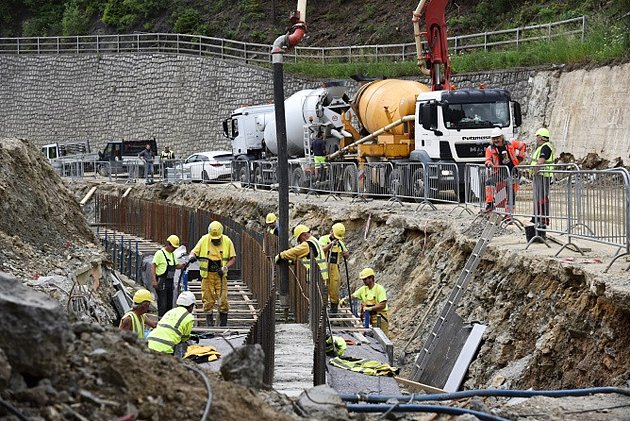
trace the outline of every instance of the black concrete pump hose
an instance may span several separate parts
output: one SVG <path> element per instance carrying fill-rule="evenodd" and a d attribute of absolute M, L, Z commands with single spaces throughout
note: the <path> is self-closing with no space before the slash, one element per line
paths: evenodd
<path fill-rule="evenodd" d="M 450 393 L 423 395 L 384 395 L 340 394 L 341 399 L 347 403 L 346 408 L 351 412 L 427 412 L 451 414 L 455 415 L 470 414 L 475 416 L 482 420 L 499 421 L 506 419 L 482 412 L 467 409 L 438 405 L 423 405 L 411 404 L 411 402 L 455 400 L 464 398 L 484 396 L 529 398 L 537 396 L 558 397 L 584 396 L 601 393 L 615 393 L 630 396 L 630 389 L 618 387 L 594 387 L 590 388 L 561 390 L 518 390 L 488 389 L 472 390 Z M 393 405 L 384 403 L 391 400 L 396 400 L 399 402 Z"/>
<path fill-rule="evenodd" d="M 207 399 L 205 408 L 200 421 L 206 421 L 208 417 L 210 411 L 212 400 L 212 392 L 210 382 L 208 377 L 204 371 L 198 368 L 193 366 L 185 365 L 186 368 L 195 372 L 199 374 L 202 378 L 204 382 L 207 392 Z"/>

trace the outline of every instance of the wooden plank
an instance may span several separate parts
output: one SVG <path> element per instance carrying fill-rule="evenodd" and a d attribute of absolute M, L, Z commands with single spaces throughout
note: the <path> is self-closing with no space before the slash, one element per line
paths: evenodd
<path fill-rule="evenodd" d="M 423 390 L 430 393 L 439 394 L 448 393 L 444 390 L 432 386 L 417 382 L 407 379 L 401 377 L 395 376 L 394 379 L 399 383 L 407 387 Z"/>

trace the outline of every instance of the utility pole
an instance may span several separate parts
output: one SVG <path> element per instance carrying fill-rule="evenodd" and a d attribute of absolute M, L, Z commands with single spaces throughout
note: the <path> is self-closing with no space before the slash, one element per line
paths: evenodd
<path fill-rule="evenodd" d="M 280 227 L 279 232 L 279 251 L 283 251 L 289 248 L 289 190 L 287 138 L 284 99 L 283 64 L 283 55 L 285 51 L 296 45 L 303 38 L 306 28 L 305 22 L 306 14 L 306 0 L 298 0 L 297 10 L 291 20 L 293 25 L 290 33 L 278 37 L 273 43 L 272 50 L 273 84 L 276 131 L 278 146 L 278 214 Z M 285 306 L 288 302 L 288 262 L 281 260 L 279 270 L 279 289 L 281 304 Z"/>

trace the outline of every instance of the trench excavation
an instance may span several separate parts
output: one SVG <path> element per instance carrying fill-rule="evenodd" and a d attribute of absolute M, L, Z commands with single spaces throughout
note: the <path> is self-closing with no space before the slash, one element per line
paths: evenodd
<path fill-rule="evenodd" d="M 36 349 L 40 364 L 33 364 L 30 351 L 15 353 L 15 349 L 30 349 L 13 333 L 14 327 L 5 325 L 2 345 L 10 371 L 0 371 L 0 396 L 26 414 L 52 419 L 66 419 L 78 415 L 108 419 L 134 412 L 142 419 L 157 417 L 195 419 L 201 412 L 207 397 L 202 381 L 171 357 L 151 354 L 142 345 L 111 328 L 116 319 L 110 300 L 115 291 L 95 269 L 107 274 L 106 266 L 124 273 L 137 265 L 124 251 L 126 242 L 117 237 L 113 244 L 123 244 L 122 260 L 111 262 L 89 229 L 97 220 L 99 194 L 123 203 L 122 197 L 167 206 L 182 212 L 184 208 L 227 217 L 254 233 L 263 231 L 264 216 L 276 208 L 275 192 L 237 189 L 233 186 L 180 185 L 128 186 L 90 181 L 67 184 L 51 173 L 55 189 L 43 189 L 44 182 L 33 184 L 28 180 L 42 180 L 48 169 L 38 160 L 28 160 L 39 152 L 20 142 L 3 145 L 3 162 L 32 162 L 2 179 L 4 209 L 22 209 L 3 219 L 0 251 L 4 269 L 16 274 L 27 289 L 19 289 L 22 297 L 30 297 L 36 289 L 57 300 L 64 311 L 50 314 L 48 307 L 38 309 L 51 334 L 64 339 Z M 525 249 L 525 237 L 516 226 L 500 227 L 481 257 L 476 273 L 455 311 L 467 323 L 477 322 L 487 326 L 478 350 L 463 378 L 463 389 L 501 388 L 512 389 L 564 389 L 600 386 L 627 386 L 629 371 L 628 331 L 629 319 L 627 272 L 617 264 L 605 275 L 605 264 L 586 257 L 571 262 L 554 256 L 543 244 Z M 484 227 L 471 215 L 452 216 L 450 206 L 438 205 L 436 211 L 416 211 L 414 207 L 378 201 L 353 204 L 350 199 L 323 202 L 312 196 L 291 195 L 291 220 L 307 224 L 320 236 L 336 221 L 346 224 L 351 289 L 359 287 L 358 271 L 371 265 L 388 292 L 392 313 L 389 336 L 394 345 L 394 361 L 402 370 L 401 377 L 413 378 L 414 356 L 422 349 Z M 212 414 L 235 420 L 235 407 L 242 420 L 264 416 L 276 419 L 293 419 L 290 400 L 272 393 L 258 393 L 254 396 L 241 386 L 210 376 L 214 394 Z M 586 410 L 581 419 L 603 419 L 628 407 L 627 397 L 598 395 L 590 400 L 553 402 L 552 398 L 532 398 L 530 402 L 503 408 L 501 402 L 485 399 L 484 403 L 508 418 L 531 414 L 541 404 L 560 419 L 567 416 L 566 402 Z M 81 296 L 87 306 L 72 308 L 72 278 L 85 273 L 92 290 Z M 162 228 L 167 223 L 184 238 L 189 226 L 179 225 L 183 219 L 175 215 L 160 220 L 130 219 L 133 223 Z M 21 224 L 38 218 L 42 209 L 54 209 L 46 219 L 46 233 L 38 240 Z M 257 308 L 257 316 L 281 319 L 286 313 L 274 306 Z M 36 199 L 20 203 L 6 191 L 29 190 Z M 81 211 L 77 204 L 94 186 L 97 190 Z M 15 293 L 11 281 L 5 280 L 3 297 Z M 174 392 L 167 398 L 159 398 L 167 384 Z M 227 322 L 237 333 L 248 326 Z M 38 329 L 25 317 L 19 325 Z M 250 268 L 261 273 L 265 263 L 260 262 Z M 4 233 L 15 231 L 10 224 L 22 229 L 15 237 Z M 157 368 L 148 375 L 142 368 L 149 365 Z M 288 321 L 308 316 L 291 314 Z M 38 343 L 46 343 L 48 336 L 41 336 Z"/>

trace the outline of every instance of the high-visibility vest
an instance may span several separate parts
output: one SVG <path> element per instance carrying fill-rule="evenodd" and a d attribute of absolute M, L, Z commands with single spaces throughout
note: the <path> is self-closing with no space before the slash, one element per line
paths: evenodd
<path fill-rule="evenodd" d="M 347 343 L 342 337 L 338 336 L 331 336 L 326 339 L 326 346 L 325 353 L 330 356 L 341 356 L 344 352 L 347 347 Z"/>
<path fill-rule="evenodd" d="M 200 274 L 202 278 L 208 277 L 208 272 L 218 272 L 215 270 L 209 270 L 210 261 L 207 257 L 211 241 L 209 234 L 205 234 L 207 235 L 202 236 L 201 241 L 200 252 L 198 258 L 200 268 Z M 230 246 L 231 241 L 228 236 L 222 235 L 222 252 L 221 267 L 226 265 L 229 260 Z"/>
<path fill-rule="evenodd" d="M 551 150 L 551 155 L 545 160 L 545 164 L 553 164 L 555 157 L 555 148 L 551 142 L 548 141 L 537 147 L 532 157 L 531 165 L 535 166 L 539 164 L 537 162 L 539 158 L 543 147 L 548 146 Z M 546 170 L 540 173 L 543 176 L 547 177 L 551 177 L 554 175 L 550 172 L 545 171 L 553 171 L 553 165 L 547 165 L 541 169 Z"/>
<path fill-rule="evenodd" d="M 328 256 L 327 261 L 331 264 L 335 264 L 339 265 L 343 259 L 343 252 L 348 250 L 345 244 L 342 240 L 338 240 L 338 244 L 330 248 L 328 252 Z M 321 237 L 319 241 L 322 246 L 326 246 L 331 242 L 330 237 L 330 233 Z"/>
<path fill-rule="evenodd" d="M 374 360 L 361 359 L 352 357 L 335 357 L 328 362 L 333 366 L 351 371 L 373 376 L 388 376 L 392 377 L 398 375 L 400 370 L 398 368 L 390 366 L 389 364 Z"/>
<path fill-rule="evenodd" d="M 179 306 L 168 311 L 162 318 L 155 329 L 149 334 L 148 341 L 149 348 L 155 351 L 166 353 L 173 353 L 176 345 L 188 339 L 192 330 L 192 326 L 194 322 L 194 317 L 185 307 Z"/>
<path fill-rule="evenodd" d="M 139 339 L 144 339 L 145 323 L 145 314 L 141 318 L 132 310 L 124 314 L 121 319 L 121 323 L 125 318 L 130 317 L 132 324 L 132 331 L 136 333 Z"/>
<path fill-rule="evenodd" d="M 313 249 L 317 251 L 317 255 L 315 258 L 317 264 L 319 268 L 322 279 L 326 281 L 328 280 L 328 264 L 325 257 L 325 254 L 320 244 L 317 239 L 312 235 L 308 240 L 306 240 L 309 245 L 309 248 L 312 253 Z M 303 264 L 307 270 L 310 270 L 310 253 L 303 257 L 302 260 Z"/>

